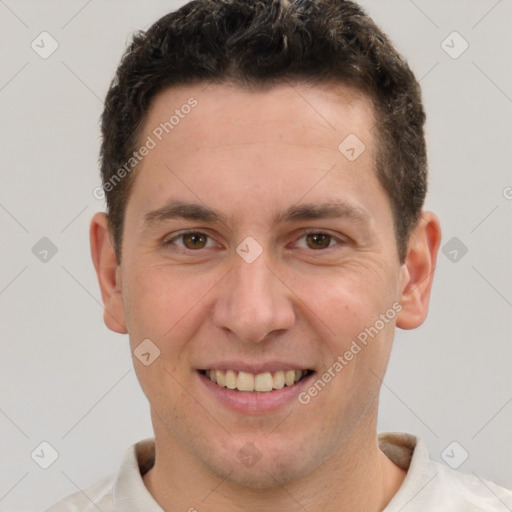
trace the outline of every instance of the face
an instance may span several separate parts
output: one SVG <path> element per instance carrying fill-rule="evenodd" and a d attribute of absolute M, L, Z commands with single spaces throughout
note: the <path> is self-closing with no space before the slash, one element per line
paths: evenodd
<path fill-rule="evenodd" d="M 252 92 L 231 85 L 202 86 L 166 90 L 154 100 L 139 141 L 150 148 L 139 164 L 126 208 L 121 266 L 115 270 L 119 293 L 113 295 L 107 308 L 119 321 L 118 332 L 128 331 L 133 353 L 145 352 L 145 365 L 134 355 L 135 370 L 151 407 L 157 445 L 172 447 L 184 458 L 222 478 L 256 487 L 273 485 L 276 474 L 282 483 L 300 478 L 324 464 L 336 464 L 336 457 L 366 443 L 369 432 L 375 431 L 379 388 L 387 364 L 408 275 L 407 267 L 399 262 L 390 203 L 376 176 L 374 166 L 376 146 L 372 102 L 348 87 L 277 86 L 268 90 Z M 161 126 L 179 109 L 177 113 L 168 134 Z"/>

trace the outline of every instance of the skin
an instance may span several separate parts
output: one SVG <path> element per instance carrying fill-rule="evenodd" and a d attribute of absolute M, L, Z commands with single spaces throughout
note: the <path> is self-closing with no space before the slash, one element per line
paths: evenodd
<path fill-rule="evenodd" d="M 135 372 L 150 403 L 156 443 L 156 464 L 144 477 L 144 484 L 164 510 L 267 510 L 381 511 L 397 491 L 407 474 L 384 455 L 377 443 L 378 395 L 391 351 L 395 328 L 411 329 L 421 325 L 426 318 L 441 229 L 436 215 L 424 211 L 410 239 L 405 263 L 399 261 L 389 200 L 373 169 L 375 154 L 374 113 L 371 101 L 348 86 L 283 85 L 252 92 L 229 84 L 167 89 L 154 99 L 139 140 L 143 141 L 192 95 L 199 104 L 139 163 L 126 209 L 121 265 L 117 264 L 105 214 L 97 213 L 91 222 L 91 250 L 105 306 L 105 323 L 114 332 L 129 333 L 132 351 L 149 337 L 162 353 L 147 367 L 134 357 Z M 294 367 L 314 369 L 320 377 L 363 331 L 396 303 L 403 309 L 305 406 L 294 400 L 275 411 L 262 414 L 241 414 L 222 405 L 201 383 L 196 371 L 218 361 L 289 361 Z M 171 200 L 187 201 L 219 210 L 226 222 L 208 222 L 175 218 L 147 226 L 145 215 Z M 342 201 L 361 213 L 362 219 L 348 216 L 276 222 L 276 215 L 292 206 Z M 351 132 L 365 143 L 366 150 L 352 163 L 337 148 Z M 253 263 L 247 263 L 234 250 L 247 236 L 253 237 L 264 251 Z M 262 456 L 256 464 L 247 468 L 236 455 L 246 443 L 252 443 Z M 189 228 L 208 235 L 206 247 L 198 248 L 176 234 Z M 320 246 L 303 232 L 308 229 L 333 236 Z"/>

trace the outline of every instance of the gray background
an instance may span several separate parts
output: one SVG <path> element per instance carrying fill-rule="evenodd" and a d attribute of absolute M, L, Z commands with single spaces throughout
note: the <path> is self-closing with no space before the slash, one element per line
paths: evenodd
<path fill-rule="evenodd" d="M 0 485 L 0 510 L 42 510 L 64 495 L 82 489 L 115 470 L 129 444 L 152 435 L 148 406 L 134 375 L 127 337 L 111 333 L 103 324 L 101 298 L 89 254 L 88 227 L 91 215 L 104 207 L 91 193 L 99 184 L 97 159 L 102 101 L 126 43 L 134 30 L 147 28 L 154 20 L 183 2 L 159 1 L 40 1 L 0 0 L 0 110 L 1 172 L 0 211 L 1 391 L 0 409 L 2 478 Z M 452 1 L 401 0 L 362 2 L 380 26 L 390 35 L 421 81 L 427 113 L 431 182 L 427 206 L 441 217 L 446 255 L 440 254 L 428 321 L 416 331 L 398 331 L 392 358 L 381 393 L 380 431 L 408 431 L 423 437 L 437 461 L 447 445 L 452 465 L 469 456 L 459 469 L 512 487 L 512 430 L 511 263 L 512 178 L 510 174 L 512 109 L 512 4 L 510 0 Z M 45 471 L 30 456 L 43 440 L 49 442 L 60 455 Z M 46 30 L 60 45 L 53 55 L 44 60 L 30 46 Z M 31 250 L 43 236 L 51 240 L 58 252 L 43 263 Z M 440 45 L 455 30 L 470 44 L 460 57 L 452 58 L 464 42 L 451 35 L 446 41 L 452 57 Z"/>

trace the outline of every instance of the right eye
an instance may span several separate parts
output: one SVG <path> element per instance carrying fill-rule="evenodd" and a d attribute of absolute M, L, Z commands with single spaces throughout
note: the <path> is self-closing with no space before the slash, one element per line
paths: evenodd
<path fill-rule="evenodd" d="M 167 247 L 173 245 L 175 245 L 181 248 L 191 250 L 198 250 L 206 248 L 212 247 L 214 243 L 212 239 L 209 236 L 202 232 L 196 231 L 188 231 L 186 232 L 182 232 L 164 241 L 164 246 Z"/>

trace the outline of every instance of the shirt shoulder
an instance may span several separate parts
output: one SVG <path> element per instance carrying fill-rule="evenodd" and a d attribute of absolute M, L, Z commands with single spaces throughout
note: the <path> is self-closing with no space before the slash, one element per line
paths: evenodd
<path fill-rule="evenodd" d="M 49 508 L 44 512 L 136 512 L 140 511 L 149 512 L 163 512 L 144 485 L 143 476 L 153 465 L 155 460 L 155 444 L 153 438 L 148 438 L 132 445 L 126 450 L 117 474 L 106 477 L 88 488 L 70 495 Z"/>
<path fill-rule="evenodd" d="M 114 512 L 112 492 L 114 477 L 110 476 L 101 480 L 82 491 L 79 491 L 68 496 L 53 505 L 44 512 L 97 512 L 99 508 L 103 512 Z"/>
<path fill-rule="evenodd" d="M 429 465 L 434 475 L 432 490 L 430 494 L 434 503 L 441 500 L 446 503 L 445 508 L 454 512 L 501 512 L 512 509 L 512 491 L 496 484 L 475 474 L 469 474 L 452 469 L 435 461 L 430 461 Z"/>
<path fill-rule="evenodd" d="M 381 433 L 379 437 L 379 444 L 382 451 L 396 464 L 403 469 L 407 469 L 407 475 L 401 487 L 383 512 L 422 512 L 434 510 L 438 512 L 502 512 L 508 509 L 512 510 L 512 491 L 482 478 L 475 474 L 467 474 L 430 459 L 427 446 L 421 439 L 407 433 Z"/>

